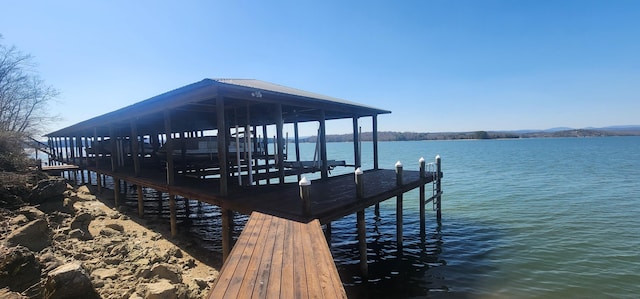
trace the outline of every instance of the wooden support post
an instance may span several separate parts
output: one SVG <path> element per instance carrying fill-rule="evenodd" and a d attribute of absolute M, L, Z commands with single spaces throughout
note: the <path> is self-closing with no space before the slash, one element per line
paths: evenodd
<path fill-rule="evenodd" d="M 138 215 L 140 218 L 144 218 L 144 198 L 143 189 L 142 185 L 137 184 L 137 191 L 138 211 Z"/>
<path fill-rule="evenodd" d="M 265 153 L 265 173 L 267 173 L 270 171 L 269 164 L 269 152 L 267 132 L 267 127 L 266 125 L 262 125 L 263 139 L 263 146 Z M 266 184 L 268 185 L 270 184 L 270 180 L 266 178 Z"/>
<path fill-rule="evenodd" d="M 331 239 L 332 237 L 332 229 L 331 222 L 327 222 L 325 225 L 325 230 L 324 232 L 326 241 L 329 247 L 330 249 L 332 245 Z"/>
<path fill-rule="evenodd" d="M 397 238 L 397 242 L 398 252 L 402 251 L 403 243 L 403 194 L 399 194 L 396 198 L 397 199 L 396 220 Z M 395 164 L 396 174 L 396 186 L 402 186 L 403 182 L 402 174 L 403 168 L 403 164 L 399 161 Z"/>
<path fill-rule="evenodd" d="M 364 185 L 363 172 L 359 166 L 355 171 L 355 176 L 356 192 L 356 196 L 361 199 L 364 198 Z"/>
<path fill-rule="evenodd" d="M 220 195 L 225 197 L 228 193 L 228 172 L 227 153 L 228 149 L 227 142 L 227 137 L 228 129 L 226 124 L 225 115 L 225 105 L 224 98 L 219 94 L 216 99 L 217 132 L 218 158 L 220 170 L 220 179 L 219 181 Z"/>
<path fill-rule="evenodd" d="M 320 122 L 320 131 L 319 138 L 320 146 L 321 170 L 321 178 L 324 179 L 328 178 L 328 169 L 326 137 L 326 120 L 325 111 L 321 109 Z"/>
<path fill-rule="evenodd" d="M 117 149 L 117 145 L 115 133 L 113 127 L 109 128 L 110 141 L 111 161 L 111 167 L 113 172 L 116 172 L 117 166 L 117 155 L 118 157 Z"/>
<path fill-rule="evenodd" d="M 140 157 L 139 159 L 140 148 L 138 139 L 138 135 L 137 124 L 135 120 L 131 120 L 130 127 L 131 125 L 131 136 L 132 156 L 134 167 L 134 176 L 138 177 L 140 174 Z"/>
<path fill-rule="evenodd" d="M 223 263 L 227 259 L 230 253 L 232 246 L 232 241 L 233 213 L 231 210 L 224 208 L 221 209 L 222 225 L 222 243 L 223 259 Z"/>
<path fill-rule="evenodd" d="M 253 135 L 251 129 L 251 110 L 249 105 L 247 105 L 246 121 L 244 130 L 245 154 L 246 154 L 245 159 L 248 167 L 247 171 L 248 181 L 247 185 L 253 185 L 253 152 L 254 154 L 253 145 Z"/>
<path fill-rule="evenodd" d="M 425 202 L 425 184 L 421 182 L 419 189 L 419 212 L 420 228 L 420 232 L 421 240 L 424 240 L 426 236 L 425 217 L 426 219 Z M 419 160 L 420 178 L 423 179 L 426 177 L 426 168 L 425 170 L 426 165 L 425 160 L 422 156 Z"/>
<path fill-rule="evenodd" d="M 300 195 L 301 200 L 302 204 L 302 211 L 303 215 L 308 216 L 310 215 L 311 204 L 310 191 L 311 181 L 307 180 L 307 178 L 305 177 L 301 177 L 303 178 L 299 181 Z"/>
<path fill-rule="evenodd" d="M 99 195 L 100 194 L 102 194 L 102 185 L 101 174 L 98 172 L 96 172 L 96 181 Z"/>
<path fill-rule="evenodd" d="M 121 192 L 120 180 L 114 177 L 113 176 L 114 186 L 114 195 L 115 207 L 118 208 L 119 206 L 121 193 L 120 195 L 120 191 Z"/>
<path fill-rule="evenodd" d="M 99 161 L 100 149 L 98 148 L 98 144 L 97 127 L 94 127 L 94 135 L 92 143 L 92 146 L 94 150 L 94 157 L 95 167 L 98 168 L 99 168 Z M 97 177 L 98 180 L 99 178 L 98 173 L 96 171 Z"/>
<path fill-rule="evenodd" d="M 85 136 L 84 141 L 84 158 L 85 156 L 84 162 L 86 166 L 89 166 L 89 151 L 88 153 L 89 145 L 89 141 L 90 137 L 89 136 Z M 89 184 L 91 184 L 91 181 L 89 181 Z"/>
<path fill-rule="evenodd" d="M 358 122 L 358 118 L 357 117 L 353 117 L 352 122 L 353 120 L 353 134 L 354 158 L 354 162 L 355 168 L 359 168 L 361 163 L 360 157 L 359 146 Z"/>
<path fill-rule="evenodd" d="M 71 170 L 71 172 L 73 175 L 73 184 L 76 185 L 77 185 L 78 180 L 77 177 L 77 170 Z"/>
<path fill-rule="evenodd" d="M 436 184 L 436 190 L 437 194 L 440 194 L 442 190 L 441 185 L 441 159 L 439 155 L 437 155 L 436 158 L 436 173 L 437 177 Z M 438 225 L 441 225 L 442 212 L 441 201 L 441 195 L 437 195 L 437 220 Z"/>
<path fill-rule="evenodd" d="M 166 159 L 167 161 L 167 167 L 166 171 L 167 183 L 168 186 L 174 185 L 175 181 L 175 176 L 173 156 L 174 142 L 172 135 L 171 116 L 169 110 L 165 110 L 164 115 L 165 133 L 167 139 L 165 145 L 167 149 Z M 177 228 L 176 211 L 175 194 L 169 193 L 170 224 L 172 238 L 177 235 Z"/>
<path fill-rule="evenodd" d="M 378 130 L 377 115 L 373 115 L 372 118 L 372 123 L 373 121 L 372 128 L 372 133 L 373 153 L 373 157 L 374 169 L 377 170 L 379 169 L 378 148 Z"/>
<path fill-rule="evenodd" d="M 158 217 L 160 218 L 162 217 L 163 207 L 163 193 L 161 191 L 157 191 L 158 201 Z"/>
<path fill-rule="evenodd" d="M 190 202 L 188 198 L 183 198 L 184 202 L 186 218 L 188 219 L 191 213 Z"/>
<path fill-rule="evenodd" d="M 172 238 L 175 238 L 177 235 L 177 225 L 176 206 L 176 202 L 175 195 L 170 193 L 169 196 L 170 219 L 171 235 Z"/>
<path fill-rule="evenodd" d="M 279 183 L 284 185 L 284 146 L 283 129 L 283 125 L 282 104 L 276 104 L 276 137 L 278 164 L 277 162 Z"/>
<path fill-rule="evenodd" d="M 165 146 L 166 150 L 166 173 L 167 185 L 173 185 L 175 180 L 174 167 L 173 153 L 174 147 L 174 141 L 171 135 L 172 135 L 171 116 L 169 110 L 164 110 L 164 122 L 166 138 Z"/>
<path fill-rule="evenodd" d="M 75 137 L 68 137 L 68 139 L 69 143 L 67 144 L 69 152 L 70 152 L 70 162 L 73 164 L 75 164 Z"/>
<path fill-rule="evenodd" d="M 294 136 L 295 148 L 296 162 L 300 162 L 300 155 L 299 136 L 299 129 L 298 122 L 296 119 L 294 122 Z M 301 178 L 301 174 L 298 174 L 297 176 L 298 182 Z"/>
<path fill-rule="evenodd" d="M 367 278 L 368 276 L 367 248 L 366 237 L 366 231 L 365 214 L 364 210 L 362 210 L 357 212 L 357 232 L 359 248 L 360 266 L 361 274 L 363 278 Z"/>

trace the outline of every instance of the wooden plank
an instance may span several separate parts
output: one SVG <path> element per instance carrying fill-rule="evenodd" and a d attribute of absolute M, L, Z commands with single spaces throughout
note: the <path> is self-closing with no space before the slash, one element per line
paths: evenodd
<path fill-rule="evenodd" d="M 276 240 L 280 238 L 278 233 L 285 221 L 282 219 L 273 217 L 274 219 L 271 223 L 271 225 L 268 238 L 264 245 L 257 276 L 251 298 L 267 298 L 266 296 L 267 290 L 271 287 L 280 290 L 279 282 L 270 282 L 269 278 L 272 271 L 272 267 L 276 267 L 274 272 L 280 271 L 277 267 L 278 265 L 272 261 L 277 260 L 277 256 L 274 252 L 275 248 Z M 281 261 L 281 255 L 280 257 L 280 263 Z"/>
<path fill-rule="evenodd" d="M 287 228 L 288 226 L 286 221 L 278 221 L 278 227 L 276 231 L 276 238 L 274 238 L 273 256 L 271 262 L 271 271 L 267 274 L 269 275 L 267 279 L 269 286 L 266 290 L 266 294 L 263 298 L 279 298 L 281 294 L 282 284 L 283 263 L 284 259 L 285 240 Z M 261 295 L 262 287 L 257 294 Z M 254 298 L 260 298 L 255 296 L 254 296 Z"/>
<path fill-rule="evenodd" d="M 256 239 L 253 239 L 252 242 L 248 242 L 243 252 L 238 261 L 238 265 L 233 276 L 229 282 L 229 285 L 224 298 L 238 298 L 239 292 L 248 270 L 251 259 L 256 249 L 261 247 L 266 236 L 265 231 L 268 230 L 271 218 L 267 217 L 260 217 L 261 221 L 254 225 L 258 226 L 259 232 Z"/>
<path fill-rule="evenodd" d="M 294 242 L 292 257 L 293 255 L 293 267 L 294 279 L 293 283 L 295 287 L 294 290 L 294 298 L 308 298 L 308 289 L 306 267 L 304 255 L 304 248 L 301 242 L 303 236 L 301 228 L 301 224 L 293 221 L 290 225 L 292 226 L 292 238 Z"/>
<path fill-rule="evenodd" d="M 224 298 L 228 288 L 236 272 L 242 256 L 246 251 L 253 250 L 252 246 L 255 246 L 261 227 L 261 225 L 265 219 L 260 217 L 251 217 L 245 226 L 245 228 L 231 252 L 229 257 L 220 271 L 220 275 L 213 286 L 209 298 Z"/>
<path fill-rule="evenodd" d="M 208 298 L 346 298 L 345 293 L 318 219 L 306 224 L 256 212 L 253 212 L 229 258 L 222 267 L 219 278 L 214 285 Z"/>
<path fill-rule="evenodd" d="M 346 298 L 346 293 L 343 287 L 332 256 L 330 250 L 315 250 L 317 267 L 318 278 L 323 296 L 325 298 Z M 318 220 L 314 220 L 306 225 L 311 229 L 308 230 L 309 240 L 308 248 L 328 248 L 328 244 L 326 241 Z"/>
<path fill-rule="evenodd" d="M 263 268 L 265 263 L 269 263 L 273 248 L 273 239 L 276 237 L 274 233 L 277 220 L 273 217 L 268 217 L 263 214 L 255 214 L 265 219 L 265 221 L 261 228 L 261 232 L 257 241 L 257 245 L 250 258 L 245 272 L 242 278 L 243 282 L 237 295 L 238 298 L 251 298 L 255 286 L 260 283 L 258 280 L 259 271 Z"/>
<path fill-rule="evenodd" d="M 294 298 L 294 284 L 295 286 L 294 277 L 294 249 L 295 245 L 294 240 L 294 230 L 292 222 L 285 222 L 285 231 L 282 237 L 284 239 L 283 256 L 282 264 L 281 269 L 281 277 L 280 294 L 279 298 Z"/>
<path fill-rule="evenodd" d="M 318 268 L 318 264 L 323 262 L 316 258 L 316 252 L 323 247 L 315 248 L 311 246 L 310 231 L 311 223 L 306 224 L 296 223 L 296 225 L 300 227 L 301 234 L 301 238 L 299 241 L 300 246 L 304 253 L 304 266 L 306 277 L 308 298 L 323 298 L 323 293 L 320 281 L 325 273 L 321 273 Z"/>

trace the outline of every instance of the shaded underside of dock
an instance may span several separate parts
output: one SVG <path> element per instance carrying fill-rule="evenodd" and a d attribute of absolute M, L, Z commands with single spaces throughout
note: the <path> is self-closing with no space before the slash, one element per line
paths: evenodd
<path fill-rule="evenodd" d="M 163 172 L 153 171 L 143 171 L 137 176 L 125 169 L 115 173 L 106 169 L 86 167 L 90 170 L 138 185 L 152 188 L 158 191 L 205 202 L 248 215 L 255 211 L 306 223 L 317 218 L 322 224 L 335 220 L 426 184 L 434 181 L 435 173 L 428 173 L 422 178 L 419 171 L 403 171 L 403 184 L 396 184 L 396 171 L 382 169 L 365 171 L 363 175 L 364 191 L 364 196 L 358 197 L 356 193 L 354 174 L 347 174 L 314 181 L 310 187 L 310 194 L 311 204 L 308 212 L 305 212 L 300 195 L 298 183 L 243 186 L 234 185 L 229 187 L 227 196 L 220 196 L 218 178 L 203 179 L 177 175 L 174 185 L 166 185 L 166 176 Z"/>

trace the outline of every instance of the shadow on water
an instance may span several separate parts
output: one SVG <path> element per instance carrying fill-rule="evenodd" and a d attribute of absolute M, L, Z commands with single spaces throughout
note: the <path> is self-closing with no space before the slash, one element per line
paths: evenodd
<path fill-rule="evenodd" d="M 369 277 L 365 280 L 361 277 L 355 221 L 355 217 L 348 216 L 332 224 L 332 252 L 349 298 L 467 298 L 478 297 L 484 279 L 497 270 L 498 266 L 492 262 L 491 254 L 495 254 L 495 244 L 500 241 L 500 231 L 485 224 L 472 223 L 463 219 L 444 218 L 442 226 L 436 225 L 435 214 L 427 218 L 426 236 L 422 239 L 419 232 L 419 219 L 417 213 L 405 211 L 403 247 L 399 252 L 396 241 L 395 208 L 381 208 L 381 217 L 376 217 L 372 209 L 366 209 Z"/>

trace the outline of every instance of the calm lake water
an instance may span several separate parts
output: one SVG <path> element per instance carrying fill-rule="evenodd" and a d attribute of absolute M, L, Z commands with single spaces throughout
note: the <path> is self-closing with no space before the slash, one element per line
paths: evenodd
<path fill-rule="evenodd" d="M 370 276 L 366 281 L 359 276 L 358 255 L 354 214 L 333 223 L 332 252 L 350 298 L 640 298 L 640 137 L 594 138 L 389 142 L 379 143 L 380 167 L 391 169 L 397 160 L 402 161 L 405 169 L 417 169 L 420 156 L 432 161 L 438 153 L 442 158 L 444 176 L 443 215 L 442 226 L 437 226 L 434 211 L 427 210 L 427 237 L 422 241 L 419 235 L 418 192 L 411 192 L 404 195 L 404 249 L 399 253 L 395 243 L 395 198 L 381 203 L 381 216 L 376 218 L 372 209 L 366 210 L 369 268 Z M 189 201 L 190 216 L 182 219 L 205 246 L 214 252 L 220 253 L 220 221 L 218 208 Z M 349 143 L 329 143 L 328 154 L 330 159 L 353 161 L 353 145 Z M 371 168 L 371 143 L 363 143 L 363 168 Z M 314 144 L 303 144 L 302 149 L 308 156 L 302 159 L 312 159 Z M 128 204 L 135 208 L 135 195 L 131 195 Z M 153 201 L 147 201 L 147 208 L 158 207 Z M 235 220 L 241 223 L 247 216 L 238 215 Z M 352 172 L 351 167 L 333 172 Z M 179 209 L 185 211 L 184 203 L 179 203 Z M 239 224 L 236 234 L 243 228 Z"/>

